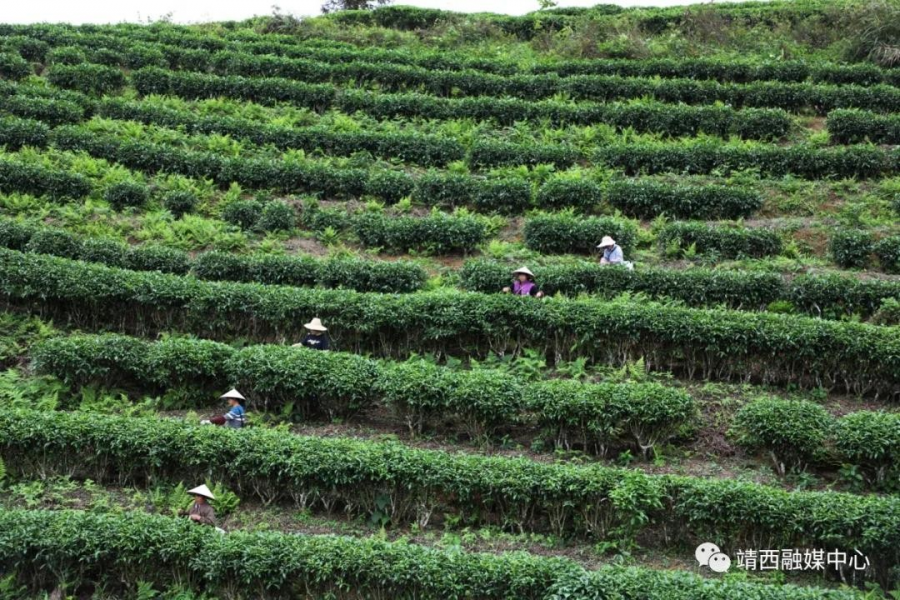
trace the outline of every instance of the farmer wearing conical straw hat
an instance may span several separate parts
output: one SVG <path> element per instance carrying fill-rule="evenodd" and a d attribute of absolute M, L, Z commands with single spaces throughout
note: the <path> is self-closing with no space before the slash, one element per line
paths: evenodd
<path fill-rule="evenodd" d="M 208 420 L 201 421 L 201 424 L 226 425 L 232 428 L 240 428 L 244 426 L 246 422 L 246 413 L 244 405 L 246 401 L 245 397 L 237 390 L 233 388 L 228 392 L 222 395 L 221 399 L 226 399 L 229 405 L 229 410 L 226 414 L 213 417 Z"/>
<path fill-rule="evenodd" d="M 214 500 L 214 496 L 208 487 L 204 484 L 189 490 L 188 493 L 194 497 L 194 502 L 189 510 L 183 510 L 179 512 L 179 516 L 188 516 L 193 521 L 205 525 L 215 526 L 216 520 L 214 508 L 209 504 L 209 500 Z"/>
<path fill-rule="evenodd" d="M 620 265 L 624 263 L 624 258 L 622 249 L 611 236 L 604 236 L 597 248 L 603 251 L 603 255 L 600 261 L 600 265 Z"/>
<path fill-rule="evenodd" d="M 326 351 L 330 349 L 330 341 L 327 335 L 327 329 L 323 324 L 319 318 L 313 318 L 310 322 L 303 325 L 308 332 L 301 342 L 293 345 L 296 347 L 303 347 L 318 350 L 324 350 Z"/>
<path fill-rule="evenodd" d="M 534 275 L 527 267 L 523 266 L 513 272 L 514 279 L 511 286 L 505 287 L 501 290 L 505 293 L 511 293 L 518 296 L 533 296 L 539 298 L 543 297 L 543 293 L 535 281 Z"/>

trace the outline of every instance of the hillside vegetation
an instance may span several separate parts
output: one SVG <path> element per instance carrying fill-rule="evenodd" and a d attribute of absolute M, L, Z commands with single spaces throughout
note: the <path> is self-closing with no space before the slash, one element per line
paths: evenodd
<path fill-rule="evenodd" d="M 336 10 L 303 20 L 281 12 L 244 21 L 200 24 L 0 25 L 0 534 L 0 598 L 264 598 L 574 600 L 778 600 L 892 598 L 900 594 L 900 8 L 895 0 L 798 0 L 661 8 L 545 8 L 519 17 L 384 5 L 374 10 Z M 819 568 L 747 568 L 746 551 L 820 550 L 847 557 Z M 187 490 L 205 482 L 213 491 L 219 532 L 176 516 L 192 502 Z M 219 396 L 235 386 L 247 397 L 248 427 L 237 429 L 200 424 L 225 410 Z M 330 352 L 294 347 L 314 317 L 328 326 Z M 732 560 L 727 574 L 699 565 L 693 552 L 702 543 L 713 543 Z M 534 272 L 542 297 L 502 294 L 522 264 Z M 601 265 L 598 243 L 612 236 L 633 267 Z"/>

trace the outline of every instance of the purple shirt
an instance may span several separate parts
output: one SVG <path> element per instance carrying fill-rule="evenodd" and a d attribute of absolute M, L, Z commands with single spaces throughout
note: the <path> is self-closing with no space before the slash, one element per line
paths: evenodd
<path fill-rule="evenodd" d="M 529 281 L 521 282 L 517 280 L 513 282 L 512 293 L 515 295 L 529 296 L 537 293 L 537 287 L 534 281 Z"/>

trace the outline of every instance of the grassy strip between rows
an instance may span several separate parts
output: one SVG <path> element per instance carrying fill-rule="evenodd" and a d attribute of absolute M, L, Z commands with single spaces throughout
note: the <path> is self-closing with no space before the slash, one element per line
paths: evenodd
<path fill-rule="evenodd" d="M 900 558 L 900 497 L 864 496 L 833 492 L 791 492 L 754 484 L 679 476 L 649 475 L 636 471 L 606 467 L 542 463 L 522 458 L 496 457 L 415 449 L 393 442 L 299 436 L 269 429 L 230 430 L 164 419 L 10 409 L 0 424 L 0 452 L 13 473 L 67 474 L 79 478 L 135 484 L 204 480 L 213 476 L 241 494 L 253 495 L 265 503 L 287 502 L 300 508 L 342 510 L 357 515 L 370 515 L 382 509 L 391 523 L 416 523 L 425 528 L 434 519 L 456 515 L 477 524 L 499 524 L 522 531 L 542 531 L 609 540 L 637 540 L 652 544 L 662 541 L 652 534 L 665 530 L 665 543 L 694 548 L 699 541 L 713 541 L 723 548 L 835 547 L 859 550 L 869 556 L 874 572 L 883 576 Z"/>
<path fill-rule="evenodd" d="M 0 288 L 7 303 L 43 312 L 92 329 L 114 328 L 136 333 L 175 329 L 220 339 L 241 336 L 260 341 L 300 337 L 303 323 L 314 315 L 326 320 L 343 349 L 401 356 L 414 352 L 482 356 L 491 351 L 514 351 L 525 346 L 547 350 L 560 359 L 575 356 L 618 362 L 630 357 L 644 357 L 650 366 L 713 379 L 738 378 L 809 385 L 838 386 L 860 393 L 873 392 L 896 394 L 900 383 L 900 331 L 894 328 L 782 315 L 674 307 L 645 302 L 553 298 L 542 301 L 499 294 L 464 293 L 449 291 L 396 295 L 200 281 L 193 278 L 149 272 L 135 272 L 48 256 L 0 250 Z"/>
<path fill-rule="evenodd" d="M 265 598 L 330 597 L 407 598 L 443 600 L 481 599 L 514 600 L 690 600 L 701 596 L 707 600 L 750 598 L 757 600 L 850 600 L 861 597 L 854 592 L 705 579 L 693 574 L 645 569 L 608 567 L 589 572 L 564 559 L 541 558 L 525 554 L 496 555 L 430 549 L 415 545 L 365 538 L 233 532 L 224 535 L 186 521 L 140 513 L 96 514 L 74 511 L 0 511 L 0 564 L 34 587 L 54 588 L 62 577 L 71 586 L 101 582 L 118 592 L 136 585 L 139 580 L 159 586 L 188 585 L 216 596 Z"/>

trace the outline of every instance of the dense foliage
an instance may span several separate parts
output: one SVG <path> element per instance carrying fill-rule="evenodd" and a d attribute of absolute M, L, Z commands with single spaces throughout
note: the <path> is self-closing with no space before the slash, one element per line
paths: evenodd
<path fill-rule="evenodd" d="M 735 581 L 708 580 L 697 575 L 652 569 L 608 567 L 589 573 L 568 560 L 518 554 L 494 555 L 435 549 L 378 539 L 236 531 L 223 535 L 187 521 L 139 513 L 116 514 L 67 511 L 0 511 L 0 564 L 19 573 L 20 580 L 36 587 L 56 584 L 50 573 L 66 572 L 73 587 L 84 581 L 101 581 L 109 592 L 127 591 L 121 583 L 133 577 L 164 589 L 189 581 L 214 595 L 236 594 L 242 597 L 273 598 L 296 597 L 307 594 L 383 594 L 387 597 L 453 600 L 476 597 L 488 600 L 591 600 L 601 594 L 659 600 L 690 597 L 701 592 L 711 598 L 753 597 L 762 600 L 851 600 L 858 596 L 848 591 L 818 590 Z"/>
<path fill-rule="evenodd" d="M 259 254 L 241 255 L 215 251 L 201 253 L 192 259 L 187 253 L 171 248 L 149 245 L 131 246 L 112 239 L 80 237 L 60 229 L 20 222 L 10 219 L 0 218 L 0 247 L 69 258 L 140 271 L 157 271 L 182 274 L 190 272 L 200 279 L 298 286 L 312 286 L 395 293 L 412 292 L 422 288 L 427 278 L 425 269 L 410 261 L 382 261 L 351 258 L 317 259 L 307 256 L 290 256 Z"/>
<path fill-rule="evenodd" d="M 691 306 L 710 306 L 725 305 L 733 309 L 762 310 L 773 302 L 786 301 L 797 310 L 829 319 L 853 314 L 868 317 L 877 312 L 884 300 L 900 296 L 900 283 L 890 280 L 862 280 L 855 277 L 807 275 L 797 276 L 789 280 L 778 274 L 707 268 L 669 269 L 638 266 L 635 270 L 606 267 L 592 261 L 534 266 L 533 270 L 537 281 L 545 293 L 575 296 L 584 292 L 610 297 L 626 292 L 645 294 L 652 298 L 668 298 L 680 300 Z M 461 287 L 468 290 L 488 293 L 498 291 L 511 282 L 512 272 L 518 265 L 482 259 L 466 260 L 459 273 Z"/>
<path fill-rule="evenodd" d="M 632 355 L 645 357 L 653 367 L 677 370 L 690 377 L 725 378 L 734 377 L 841 387 L 858 392 L 896 393 L 900 382 L 900 336 L 897 329 L 792 316 L 672 307 L 648 302 L 517 298 L 505 295 L 450 292 L 426 292 L 406 296 L 212 282 L 161 274 L 129 271 L 53 257 L 2 250 L 0 254 L 0 286 L 7 303 L 47 312 L 79 326 L 106 328 L 113 324 L 124 331 L 145 332 L 174 328 L 222 339 L 240 335 L 262 340 L 301 335 L 303 323 L 315 314 L 330 323 L 329 329 L 345 350 L 371 350 L 390 356 L 437 349 L 444 353 L 482 356 L 488 351 L 513 350 L 530 347 L 546 350 L 556 357 L 584 356 L 590 359 L 620 361 Z"/>

